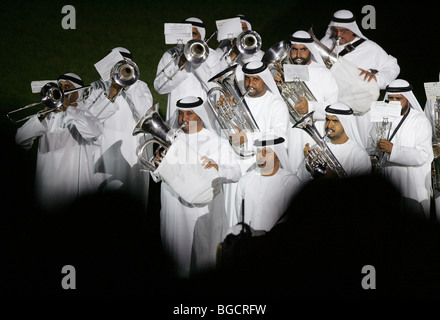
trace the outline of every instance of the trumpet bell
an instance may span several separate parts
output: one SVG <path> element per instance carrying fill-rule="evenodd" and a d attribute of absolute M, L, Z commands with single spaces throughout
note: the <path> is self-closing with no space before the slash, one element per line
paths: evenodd
<path fill-rule="evenodd" d="M 199 64 L 203 62 L 208 58 L 209 54 L 209 47 L 204 41 L 196 39 L 191 39 L 193 40 L 188 41 L 184 48 L 184 54 L 186 59 L 192 64 Z"/>
<path fill-rule="evenodd" d="M 137 65 L 133 61 L 129 60 L 121 60 L 114 65 L 111 72 L 111 75 L 114 81 L 121 86 L 125 87 L 134 84 L 138 80 L 139 76 L 139 69 Z"/>
<path fill-rule="evenodd" d="M 244 54 L 253 54 L 255 53 L 261 48 L 262 44 L 262 40 L 260 35 L 256 32 L 252 30 L 248 30 L 241 33 L 237 36 L 237 47 L 240 52 Z"/>

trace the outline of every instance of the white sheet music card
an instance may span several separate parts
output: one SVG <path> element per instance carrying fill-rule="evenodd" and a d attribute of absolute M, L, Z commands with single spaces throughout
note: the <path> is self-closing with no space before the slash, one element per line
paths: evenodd
<path fill-rule="evenodd" d="M 284 76 L 285 83 L 286 82 L 291 82 L 296 80 L 307 81 L 309 80 L 309 73 L 308 66 L 304 65 L 287 64 L 283 64 Z"/>
<path fill-rule="evenodd" d="M 401 105 L 399 101 L 391 101 L 387 103 L 383 101 L 373 101 L 370 106 L 370 122 L 381 122 L 385 116 L 390 122 L 394 122 L 399 120 L 401 115 Z"/>
<path fill-rule="evenodd" d="M 440 97 L 440 82 L 426 82 L 428 83 L 424 83 L 425 92 L 427 97 L 427 99 L 431 99 L 435 100 L 437 98 L 435 97 Z"/>
<path fill-rule="evenodd" d="M 165 44 L 175 44 L 180 43 L 185 44 L 189 41 L 192 40 L 192 25 L 187 23 L 165 23 L 164 26 Z"/>
<path fill-rule="evenodd" d="M 105 57 L 101 60 L 94 64 L 95 67 L 98 72 L 103 80 L 105 81 L 109 81 L 110 79 L 110 74 L 111 70 L 116 63 L 122 60 L 124 60 L 123 56 L 118 52 L 120 51 L 113 51 L 115 52 L 111 52 Z"/>
<path fill-rule="evenodd" d="M 231 18 L 227 19 L 219 20 L 216 21 L 217 31 L 217 41 L 221 41 L 225 39 L 236 38 L 241 32 L 242 34 L 242 26 L 240 20 L 240 18 L 236 17 L 238 18 Z"/>
<path fill-rule="evenodd" d="M 31 89 L 32 93 L 36 93 L 41 92 L 42 87 L 46 84 L 50 82 L 58 83 L 57 82 L 57 80 L 40 80 L 38 81 L 32 81 L 31 84 Z"/>

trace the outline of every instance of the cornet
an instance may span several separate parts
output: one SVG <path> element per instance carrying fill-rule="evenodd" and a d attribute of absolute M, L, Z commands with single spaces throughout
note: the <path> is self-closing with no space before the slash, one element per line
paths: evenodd
<path fill-rule="evenodd" d="M 68 90 L 63 91 L 60 83 L 50 82 L 43 86 L 40 92 L 40 102 L 33 103 L 7 113 L 7 117 L 14 123 L 19 123 L 27 120 L 34 116 L 38 116 L 45 115 L 56 110 L 62 106 L 65 96 L 71 93 L 90 88 L 90 85 Z M 49 110 L 41 110 L 35 113 L 17 120 L 15 120 L 10 116 L 13 114 L 25 110 L 40 104 L 45 105 L 43 106 Z M 82 98 L 76 101 L 77 102 L 84 100 L 88 96 L 84 93 Z"/>
<path fill-rule="evenodd" d="M 139 78 L 139 69 L 135 62 L 131 60 L 119 60 L 113 67 L 110 73 L 110 76 L 113 82 L 119 86 L 116 92 L 112 94 L 112 85 L 108 89 L 106 95 L 112 103 L 113 103 L 121 91 L 123 89 L 134 84 Z"/>

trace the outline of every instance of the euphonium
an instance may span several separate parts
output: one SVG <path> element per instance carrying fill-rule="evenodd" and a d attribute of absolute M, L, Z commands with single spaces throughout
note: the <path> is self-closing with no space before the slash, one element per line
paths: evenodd
<path fill-rule="evenodd" d="M 285 82 L 277 83 L 277 86 L 283 99 L 287 105 L 290 115 L 294 122 L 298 122 L 302 117 L 295 108 L 295 105 L 301 101 L 299 97 L 300 96 L 304 97 L 307 101 L 316 101 L 316 99 L 306 84 L 303 81 L 297 80 L 290 82 Z M 267 50 L 262 59 L 269 67 L 270 71 L 280 73 L 284 79 L 284 73 L 282 67 L 283 62 L 288 60 L 290 53 L 290 48 L 291 46 L 289 41 L 284 40 L 277 43 Z"/>
<path fill-rule="evenodd" d="M 313 149 L 309 154 L 306 159 L 306 166 L 311 173 L 314 178 L 324 175 L 328 169 L 336 173 L 339 178 L 346 178 L 347 176 L 346 172 L 331 151 L 328 146 L 324 139 L 314 125 L 312 117 L 314 112 L 313 110 L 307 114 L 293 126 L 302 129 L 308 133 L 316 143 L 319 149 Z M 329 133 L 327 131 L 326 135 Z"/>
<path fill-rule="evenodd" d="M 181 130 L 173 130 L 163 121 L 158 112 L 158 104 L 155 104 L 155 106 L 149 109 L 136 126 L 133 131 L 133 136 L 142 133 L 149 134 L 153 137 L 149 139 L 138 149 L 138 157 L 141 163 L 150 171 L 154 172 L 157 168 L 157 167 L 153 160 L 156 155 L 149 155 L 147 148 L 151 144 L 155 143 L 161 146 L 163 150 L 163 155 L 165 156 L 167 151 Z M 187 124 L 184 122 L 183 126 Z"/>
<path fill-rule="evenodd" d="M 207 82 L 214 82 L 221 86 L 219 87 L 215 87 L 209 90 L 207 94 L 208 98 L 208 102 L 222 129 L 226 130 L 226 134 L 229 135 L 238 133 L 237 127 L 238 128 L 243 131 L 254 132 L 259 130 L 258 126 L 253 117 L 244 99 L 245 95 L 253 89 L 252 87 L 243 95 L 242 95 L 235 78 L 235 69 L 237 65 L 229 67 L 213 77 Z M 245 157 L 253 155 L 254 151 L 245 151 L 242 146 L 231 145 L 234 151 L 239 155 Z M 223 95 L 225 99 L 225 103 L 217 107 L 216 103 L 219 97 L 213 96 L 216 91 L 220 92 L 220 95 Z M 234 101 L 230 103 L 232 96 Z"/>

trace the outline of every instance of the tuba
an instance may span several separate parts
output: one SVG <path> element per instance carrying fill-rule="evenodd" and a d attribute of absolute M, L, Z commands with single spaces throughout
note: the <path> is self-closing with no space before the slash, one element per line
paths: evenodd
<path fill-rule="evenodd" d="M 293 128 L 297 127 L 307 132 L 317 144 L 318 149 L 312 149 L 308 156 L 306 158 L 306 166 L 309 171 L 315 179 L 316 178 L 325 175 L 328 169 L 336 173 L 339 178 L 346 178 L 347 176 L 346 172 L 331 151 L 328 146 L 324 139 L 325 137 L 321 137 L 319 132 L 314 125 L 312 117 L 314 112 L 313 110 L 307 114 L 294 125 Z"/>
<path fill-rule="evenodd" d="M 305 98 L 309 101 L 316 101 L 316 99 L 304 81 L 296 80 L 297 81 L 277 83 L 277 86 L 283 99 L 288 107 L 289 113 L 295 123 L 301 119 L 303 115 L 299 114 L 295 109 L 295 105 L 301 101 L 299 95 Z M 289 59 L 291 45 L 289 41 L 284 40 L 277 43 L 267 50 L 262 59 L 262 61 L 268 65 L 270 71 L 280 73 L 283 78 L 284 74 L 282 67 L 282 63 L 288 59 Z"/>
<path fill-rule="evenodd" d="M 207 94 L 209 104 L 214 114 L 222 129 L 226 130 L 226 134 L 229 135 L 238 133 L 237 127 L 238 128 L 243 131 L 254 132 L 260 130 L 244 99 L 247 94 L 253 90 L 252 86 L 243 96 L 240 90 L 235 77 L 235 70 L 238 65 L 234 65 L 229 67 L 213 77 L 208 82 L 216 82 L 221 87 L 215 87 L 209 90 Z M 254 155 L 254 151 L 248 151 L 244 150 L 243 146 L 238 146 L 234 145 L 230 142 L 234 152 L 243 157 L 246 157 Z M 217 108 L 216 102 L 217 100 L 213 93 L 218 92 L 225 97 L 225 103 Z M 231 104 L 231 97 L 233 97 L 233 101 Z"/>
<path fill-rule="evenodd" d="M 116 94 L 111 98 L 110 97 L 111 89 L 112 85 L 108 89 L 106 95 L 112 103 L 113 103 L 121 91 L 123 89 L 135 83 L 139 78 L 139 69 L 136 63 L 130 60 L 121 60 L 116 63 L 113 67 L 110 72 L 110 76 L 113 82 L 118 85 L 118 89 Z"/>
<path fill-rule="evenodd" d="M 9 120 L 16 124 L 29 119 L 34 116 L 38 116 L 45 115 L 54 111 L 61 107 L 64 101 L 65 96 L 71 93 L 86 89 L 86 92 L 84 93 L 82 98 L 75 101 L 78 102 L 86 99 L 88 94 L 87 89 L 91 87 L 90 85 L 68 90 L 63 91 L 60 83 L 52 82 L 48 82 L 41 88 L 40 95 L 40 102 L 33 103 L 17 109 L 11 111 L 6 114 Z M 20 119 L 13 119 L 11 115 L 24 110 L 27 110 L 41 103 L 48 110 L 41 110 L 35 113 Z"/>

